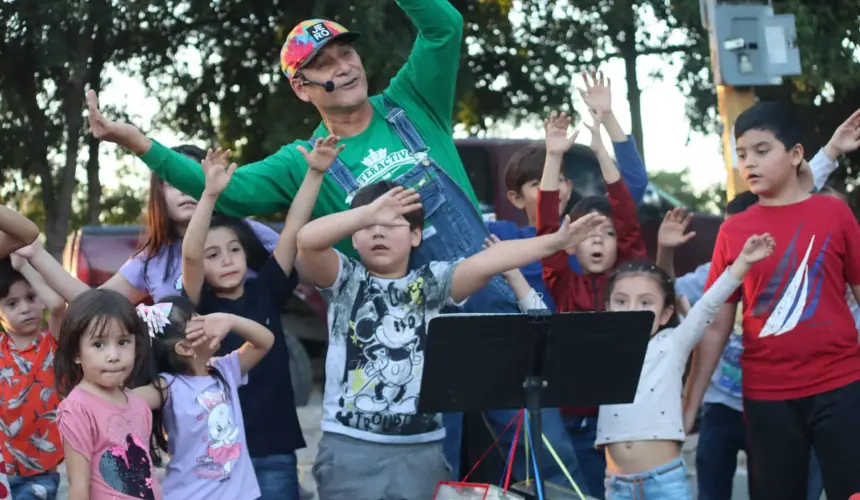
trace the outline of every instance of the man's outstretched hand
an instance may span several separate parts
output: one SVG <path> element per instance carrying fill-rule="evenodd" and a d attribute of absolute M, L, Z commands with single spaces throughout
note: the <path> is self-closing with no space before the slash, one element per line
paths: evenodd
<path fill-rule="evenodd" d="M 142 134 L 140 130 L 133 125 L 109 120 L 100 112 L 97 93 L 93 90 L 87 90 L 86 99 L 88 110 L 89 130 L 97 140 L 114 143 L 125 148 L 138 155 L 146 153 L 151 148 L 151 140 Z"/>

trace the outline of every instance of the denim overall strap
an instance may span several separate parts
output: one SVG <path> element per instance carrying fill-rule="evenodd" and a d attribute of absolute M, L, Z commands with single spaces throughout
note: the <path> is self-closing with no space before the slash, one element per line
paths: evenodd
<path fill-rule="evenodd" d="M 408 118 L 402 108 L 398 107 L 385 96 L 384 101 L 387 112 L 386 119 L 395 129 L 398 135 L 414 157 L 420 162 L 424 162 L 424 166 L 429 166 L 426 161 L 428 148 L 410 120 Z"/>
<path fill-rule="evenodd" d="M 346 200 L 348 204 L 356 192 L 359 188 L 356 178 L 340 159 L 337 156 L 327 172 L 345 192 L 347 196 Z M 313 136 L 307 141 L 310 147 L 309 151 L 313 150 L 317 137 Z"/>
<path fill-rule="evenodd" d="M 421 197 L 425 215 L 425 224 L 422 244 L 411 253 L 410 267 L 415 268 L 433 261 L 450 261 L 471 256 L 483 250 L 484 240 L 489 234 L 483 219 L 471 200 L 462 189 L 428 154 L 429 149 L 404 111 L 386 98 L 386 118 L 393 127 L 401 140 L 418 162 L 414 167 L 396 179 L 399 184 L 416 190 Z M 495 276 L 489 285 L 473 295 L 465 305 L 465 310 L 477 312 L 514 313 L 520 312 L 513 292 L 501 276 Z"/>

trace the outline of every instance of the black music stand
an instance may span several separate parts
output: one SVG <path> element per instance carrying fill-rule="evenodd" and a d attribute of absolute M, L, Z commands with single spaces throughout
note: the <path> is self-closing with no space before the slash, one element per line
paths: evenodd
<path fill-rule="evenodd" d="M 634 399 L 654 319 L 652 312 L 571 313 L 551 314 L 545 310 L 535 310 L 525 314 L 450 314 L 433 318 L 429 323 L 418 409 L 418 413 L 474 412 L 526 408 L 532 425 L 534 458 L 543 483 L 543 449 L 540 409 L 567 406 L 594 406 L 631 403 Z"/>

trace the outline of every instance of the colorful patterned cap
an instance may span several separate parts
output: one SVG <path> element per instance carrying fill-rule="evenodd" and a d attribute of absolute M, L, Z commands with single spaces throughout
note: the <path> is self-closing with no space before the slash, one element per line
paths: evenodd
<path fill-rule="evenodd" d="M 328 43 L 336 39 L 351 41 L 358 37 L 358 33 L 350 32 L 343 26 L 333 21 L 322 19 L 313 19 L 301 22 L 294 27 L 287 37 L 280 54 L 281 66 L 282 70 L 287 77 L 292 79 L 300 69 L 304 66 Z"/>

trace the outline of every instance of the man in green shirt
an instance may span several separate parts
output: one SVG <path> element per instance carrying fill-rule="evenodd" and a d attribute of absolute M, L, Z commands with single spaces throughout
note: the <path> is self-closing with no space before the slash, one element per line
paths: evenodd
<path fill-rule="evenodd" d="M 427 152 L 466 194 L 477 208 L 477 200 L 452 139 L 452 117 L 463 27 L 462 15 L 446 0 L 397 0 L 418 29 L 418 36 L 408 60 L 382 94 L 368 97 L 367 80 L 361 58 L 350 43 L 357 35 L 330 21 L 312 20 L 301 23 L 293 30 L 282 51 L 282 66 L 296 95 L 319 110 L 322 121 L 313 136 L 324 137 L 330 133 L 339 136 L 345 148 L 338 158 L 354 176 L 360 186 L 380 180 L 395 179 L 418 163 L 386 120 L 385 98 L 403 109 L 427 145 Z M 226 214 L 238 216 L 265 215 L 285 210 L 289 207 L 305 175 L 307 165 L 297 146 L 307 146 L 307 140 L 296 140 L 265 159 L 239 167 L 218 203 L 217 209 Z M 196 198 L 202 194 L 205 179 L 198 163 L 145 136 L 133 127 L 105 121 L 94 107 L 95 103 L 91 98 L 91 128 L 96 138 L 119 144 L 137 154 L 149 168 L 174 187 Z M 328 177 L 322 186 L 313 216 L 317 217 L 349 209 L 347 195 L 334 179 Z M 358 257 L 347 241 L 337 248 L 353 257 Z M 332 93 L 324 87 L 330 81 Z"/>
<path fill-rule="evenodd" d="M 281 67 L 297 97 L 317 107 L 322 119 L 313 138 L 336 134 L 345 147 L 325 178 L 313 213 L 317 217 L 346 210 L 354 193 L 364 185 L 387 179 L 419 191 L 426 215 L 422 244 L 412 252 L 411 265 L 464 258 L 479 252 L 488 233 L 479 212 L 477 200 L 454 143 L 451 125 L 464 19 L 447 0 L 395 0 L 417 27 L 419 33 L 407 62 L 381 94 L 368 97 L 367 79 L 360 57 L 351 44 L 358 35 L 331 21 L 318 19 L 301 22 L 289 34 L 281 53 Z M 312 141 L 297 140 L 265 159 L 239 168 L 216 205 L 222 213 L 238 216 L 269 214 L 289 208 L 308 167 L 297 146 L 309 148 Z M 199 198 L 204 187 L 204 175 L 198 164 L 145 136 L 131 125 L 107 121 L 99 112 L 96 95 L 88 94 L 91 130 L 96 138 L 116 143 L 139 155 L 150 169 L 180 191 Z M 512 292 L 501 277 L 497 278 L 467 301 L 466 312 L 494 313 L 520 312 Z M 542 428 L 564 463 L 582 485 L 576 457 L 557 410 L 547 410 Z M 459 444 L 462 418 L 446 414 L 446 456 L 455 471 L 459 471 Z M 550 456 L 546 456 L 547 480 L 567 481 Z M 501 429 L 510 420 L 511 412 L 488 412 L 491 421 Z M 342 241 L 337 248 L 349 256 L 358 257 L 349 240 Z M 520 450 L 516 473 L 524 477 L 525 461 Z"/>

